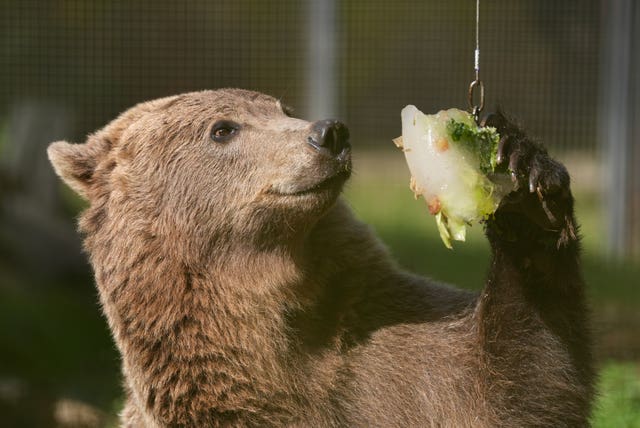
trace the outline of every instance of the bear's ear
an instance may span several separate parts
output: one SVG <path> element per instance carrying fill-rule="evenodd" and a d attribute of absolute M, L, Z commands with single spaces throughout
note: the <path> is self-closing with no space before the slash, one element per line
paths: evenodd
<path fill-rule="evenodd" d="M 70 187 L 85 199 L 88 199 L 89 187 L 97 165 L 106 152 L 105 144 L 102 144 L 94 138 L 83 144 L 72 144 L 65 141 L 59 141 L 50 144 L 47 150 L 48 157 L 57 175 Z"/>

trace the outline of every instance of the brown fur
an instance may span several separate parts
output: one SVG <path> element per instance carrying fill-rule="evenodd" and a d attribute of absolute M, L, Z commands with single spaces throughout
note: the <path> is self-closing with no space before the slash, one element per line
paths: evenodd
<path fill-rule="evenodd" d="M 446 427 L 515 426 L 586 426 L 592 393 L 592 376 L 580 275 L 577 265 L 577 243 L 556 247 L 504 238 L 511 222 L 524 223 L 504 209 L 487 226 L 494 253 L 487 286 L 479 296 L 402 272 L 368 228 L 356 220 L 338 197 L 342 182 L 301 195 L 285 195 L 306 189 L 337 172 L 337 165 L 305 143 L 311 124 L 285 115 L 277 99 L 243 90 L 219 90 L 186 94 L 145 103 L 132 108 L 82 144 L 52 143 L 48 154 L 58 174 L 91 203 L 79 221 L 105 313 L 121 356 L 127 399 L 121 418 L 123 427 L 222 426 L 438 426 Z M 236 120 L 243 127 L 229 143 L 216 143 L 209 138 L 210 126 L 218 119 Z"/>

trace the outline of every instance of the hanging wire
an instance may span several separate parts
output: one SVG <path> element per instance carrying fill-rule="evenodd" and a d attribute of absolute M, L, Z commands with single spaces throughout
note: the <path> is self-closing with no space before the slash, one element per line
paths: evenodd
<path fill-rule="evenodd" d="M 484 87 L 483 83 L 480 79 L 479 66 L 480 49 L 479 42 L 479 20 L 480 0 L 476 0 L 476 46 L 474 54 L 474 62 L 475 80 L 470 83 L 468 94 L 468 101 L 470 110 L 476 121 L 479 122 L 480 113 L 484 107 Z M 476 88 L 479 88 L 480 93 L 479 104 L 474 104 L 474 92 Z"/>

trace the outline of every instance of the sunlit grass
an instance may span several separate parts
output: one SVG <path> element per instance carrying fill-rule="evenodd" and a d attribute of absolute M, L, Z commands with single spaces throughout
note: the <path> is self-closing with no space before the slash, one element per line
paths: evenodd
<path fill-rule="evenodd" d="M 607 363 L 600 372 L 600 380 L 598 390 L 600 395 L 597 401 L 592 420 L 593 428 L 635 428 L 640 427 L 640 366 L 636 363 Z"/>

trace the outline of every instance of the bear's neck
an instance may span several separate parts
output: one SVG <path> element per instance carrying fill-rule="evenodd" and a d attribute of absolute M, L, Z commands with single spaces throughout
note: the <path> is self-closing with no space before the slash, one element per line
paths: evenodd
<path fill-rule="evenodd" d="M 248 246 L 225 244 L 223 250 L 208 259 L 198 261 L 181 259 L 165 242 L 154 241 L 148 235 L 123 232 L 116 234 L 109 235 L 121 237 L 110 240 L 88 235 L 85 245 L 91 255 L 102 304 L 123 359 L 123 372 L 137 406 L 153 414 L 187 402 L 192 406 L 217 406 L 220 411 L 232 411 L 234 407 L 260 406 L 255 399 L 259 396 L 274 406 L 288 394 L 287 387 L 300 382 L 292 381 L 294 367 L 300 365 L 300 338 L 292 334 L 298 327 L 312 331 L 322 320 L 309 324 L 306 314 L 313 306 L 331 274 L 341 263 L 328 258 L 341 257 L 330 248 L 331 232 L 319 235 L 317 244 L 323 248 L 298 248 L 276 247 L 261 252 Z M 348 234 L 339 240 L 349 240 Z"/>

